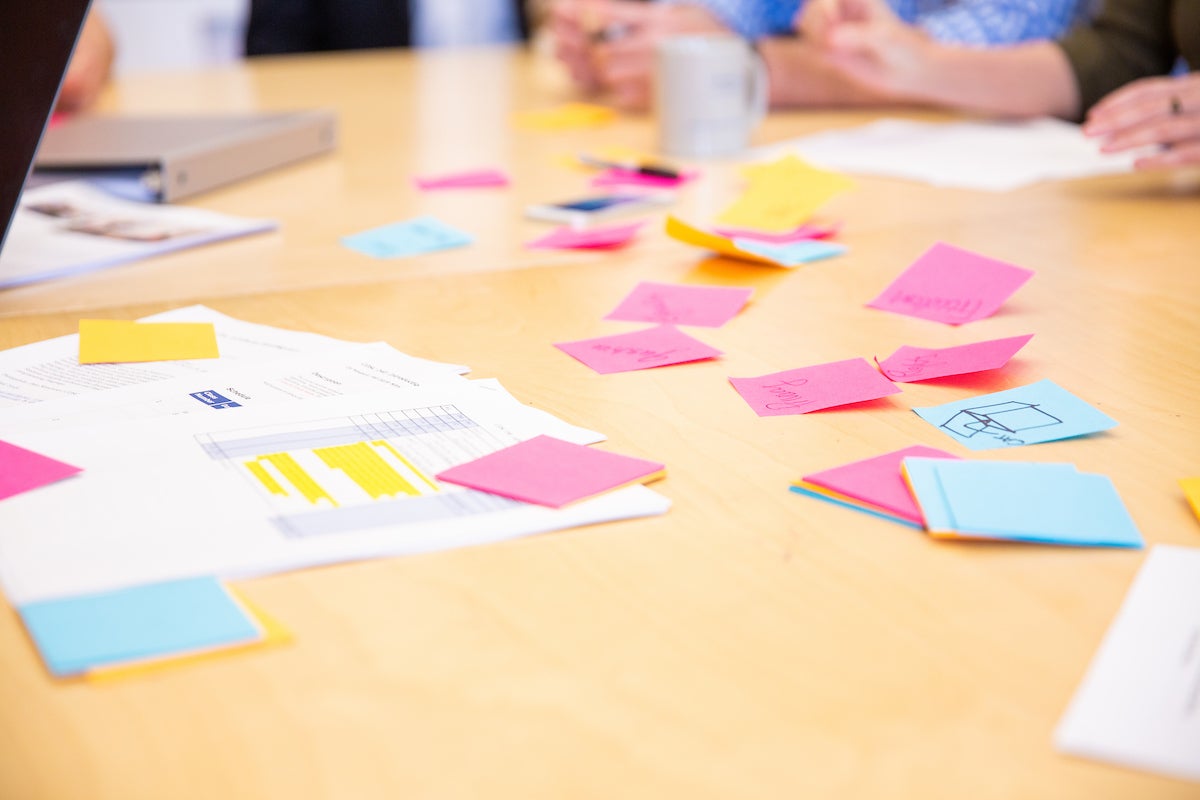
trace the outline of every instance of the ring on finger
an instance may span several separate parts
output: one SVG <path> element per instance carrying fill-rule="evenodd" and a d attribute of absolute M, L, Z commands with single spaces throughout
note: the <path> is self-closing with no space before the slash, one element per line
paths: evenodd
<path fill-rule="evenodd" d="M 1176 95 L 1172 95 L 1170 99 L 1170 114 L 1173 116 L 1177 116 L 1181 114 L 1183 110 L 1182 104 L 1180 98 Z"/>

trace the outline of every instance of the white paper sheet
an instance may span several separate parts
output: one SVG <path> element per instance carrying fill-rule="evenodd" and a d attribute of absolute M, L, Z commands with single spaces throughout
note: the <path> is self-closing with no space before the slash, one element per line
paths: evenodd
<path fill-rule="evenodd" d="M 287 330 L 234 319 L 204 306 L 195 305 L 146 317 L 144 321 L 167 322 L 212 322 L 215 328 L 221 358 L 132 364 L 79 365 L 78 360 L 78 334 L 69 335 L 0 352 L 0 409 L 25 403 L 35 403 L 89 392 L 152 382 L 182 375 L 192 375 L 226 367 L 231 361 L 260 362 L 300 353 L 313 353 L 346 347 L 354 344 L 313 333 Z"/>
<path fill-rule="evenodd" d="M 755 155 L 768 160 L 792 152 L 820 167 L 854 173 L 909 179 L 940 186 L 992 191 L 1008 191 L 1045 180 L 1060 180 L 1130 172 L 1134 156 L 1123 154 L 1101 154 L 1097 143 L 1084 137 L 1078 126 L 1055 119 L 1003 122 L 929 123 L 896 119 L 885 119 L 859 127 L 825 132 L 760 149 Z"/>
<path fill-rule="evenodd" d="M 191 373 L 156 381 L 88 392 L 0 409 L 0 435 L 91 424 L 106 424 L 121 420 L 147 419 L 162 415 L 199 412 L 224 417 L 236 416 L 237 410 L 262 404 L 377 391 L 389 388 L 405 391 L 445 383 L 469 383 L 457 373 L 458 367 L 414 358 L 381 343 L 353 344 L 312 354 L 292 355 L 263 362 L 234 361 L 224 365 L 215 364 L 205 373 Z"/>
<path fill-rule="evenodd" d="M 1055 733 L 1056 746 L 1063 752 L 1200 782 L 1200 549 L 1159 545 L 1150 552 Z"/>
<path fill-rule="evenodd" d="M 94 270 L 273 229 L 277 226 L 273 221 L 241 218 L 195 208 L 130 202 L 112 196 L 85 181 L 68 181 L 26 190 L 17 209 L 0 260 L 0 289 Z"/>
<path fill-rule="evenodd" d="M 6 436 L 13 443 L 84 468 L 79 476 L 0 502 L 0 581 L 14 604 L 197 575 L 243 576 L 361 558 L 422 552 L 485 542 L 616 519 L 664 513 L 670 502 L 645 487 L 635 486 L 562 509 L 536 507 L 469 490 L 424 481 L 443 469 L 542 433 L 556 434 L 561 428 L 547 424 L 546 415 L 513 402 L 494 390 L 461 381 L 461 385 L 321 398 L 238 409 L 234 417 L 196 413 Z M 378 480 L 330 448 L 357 446 L 387 457 L 389 475 L 403 473 L 415 491 L 380 497 Z"/>

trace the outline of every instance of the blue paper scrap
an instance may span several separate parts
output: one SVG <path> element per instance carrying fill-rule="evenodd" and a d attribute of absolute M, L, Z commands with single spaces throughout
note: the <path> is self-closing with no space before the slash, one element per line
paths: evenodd
<path fill-rule="evenodd" d="M 743 238 L 735 238 L 733 242 L 739 249 L 768 258 L 788 267 L 844 254 L 848 249 L 845 245 L 819 240 L 803 240 L 787 243 L 772 243 Z"/>
<path fill-rule="evenodd" d="M 91 668 L 256 641 L 263 637 L 259 626 L 216 578 L 205 577 L 166 582 L 107 592 L 32 603 L 19 607 L 19 613 L 50 671 L 58 677 L 74 676 Z"/>
<path fill-rule="evenodd" d="M 903 462 L 912 488 L 931 532 L 953 532 L 963 537 L 1084 546 L 1142 547 L 1143 539 L 1109 478 L 1102 475 L 1078 472 L 1073 465 L 908 458 Z"/>
<path fill-rule="evenodd" d="M 938 406 L 912 409 L 921 417 L 973 451 L 1049 442 L 1098 432 L 1117 426 L 1117 422 L 1048 379 L 1033 384 Z"/>
<path fill-rule="evenodd" d="M 469 245 L 474 241 L 471 236 L 450 226 L 431 216 L 424 216 L 372 229 L 341 238 L 342 244 L 351 249 L 378 258 L 395 258 L 411 256 Z"/>

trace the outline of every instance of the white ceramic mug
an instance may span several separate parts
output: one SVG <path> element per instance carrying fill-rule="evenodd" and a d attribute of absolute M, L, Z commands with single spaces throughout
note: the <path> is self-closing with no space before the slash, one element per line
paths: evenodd
<path fill-rule="evenodd" d="M 657 48 L 657 102 L 660 148 L 669 155 L 700 158 L 738 155 L 747 147 L 751 134 L 765 115 L 767 106 L 767 74 L 761 58 L 746 40 L 731 34 L 673 36 L 660 42 Z"/>

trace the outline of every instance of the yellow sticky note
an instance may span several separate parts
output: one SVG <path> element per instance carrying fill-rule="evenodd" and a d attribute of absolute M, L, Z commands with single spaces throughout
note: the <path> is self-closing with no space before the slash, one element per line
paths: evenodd
<path fill-rule="evenodd" d="M 1180 484 L 1197 518 L 1200 518 L 1200 477 L 1180 479 Z"/>
<path fill-rule="evenodd" d="M 696 228 L 672 216 L 668 215 L 666 222 L 666 233 L 673 238 L 688 244 L 708 249 L 721 254 L 744 260 L 778 266 L 784 266 L 769 258 L 752 253 L 737 247 L 731 239 Z"/>
<path fill-rule="evenodd" d="M 773 233 L 784 233 L 795 229 L 806 221 L 833 196 L 852 187 L 854 182 L 841 174 L 817 169 L 792 155 L 773 162 L 747 167 L 744 171 L 748 182 L 744 193 L 717 219 L 722 225 Z"/>
<path fill-rule="evenodd" d="M 518 113 L 514 117 L 515 123 L 520 127 L 531 130 L 555 132 L 580 128 L 592 128 L 604 126 L 615 121 L 617 114 L 613 109 L 599 105 L 580 103 L 569 103 L 550 109 Z"/>
<path fill-rule="evenodd" d="M 232 655 L 267 646 L 276 646 L 293 642 L 293 634 L 277 620 L 230 588 L 229 591 L 255 620 L 263 631 L 263 637 L 258 641 L 171 658 L 166 658 L 93 669 L 84 674 L 84 679 L 89 683 L 100 684 L 157 673 L 178 667 Z"/>
<path fill-rule="evenodd" d="M 83 364 L 140 362 L 210 358 L 219 358 L 215 329 L 211 323 L 147 323 L 113 320 L 85 320 L 80 321 L 80 339 L 79 362 Z"/>

